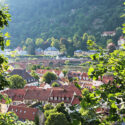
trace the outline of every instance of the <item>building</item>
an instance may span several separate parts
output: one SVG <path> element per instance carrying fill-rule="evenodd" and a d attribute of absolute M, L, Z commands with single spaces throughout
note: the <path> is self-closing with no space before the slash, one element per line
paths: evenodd
<path fill-rule="evenodd" d="M 101 36 L 105 37 L 106 36 L 115 36 L 116 34 L 116 32 L 114 31 L 106 31 L 102 33 Z"/>
<path fill-rule="evenodd" d="M 8 112 L 10 111 L 13 112 L 17 115 L 19 120 L 22 121 L 29 120 L 30 121 L 34 121 L 36 116 L 38 113 L 38 109 L 34 108 L 30 108 L 25 106 L 18 105 L 20 106 L 15 106 L 11 105 L 10 107 L 9 105 Z"/>
<path fill-rule="evenodd" d="M 125 39 L 122 35 L 118 41 L 118 47 L 119 49 L 123 49 L 123 45 L 125 44 Z"/>
<path fill-rule="evenodd" d="M 51 93 L 51 89 L 47 89 L 37 88 L 38 89 L 27 90 L 26 94 L 24 98 L 25 105 L 26 104 L 33 104 L 41 102 L 43 105 L 48 103 L 48 99 Z"/>
<path fill-rule="evenodd" d="M 27 55 L 27 51 L 23 50 L 19 45 L 15 50 L 17 55 Z"/>
<path fill-rule="evenodd" d="M 60 54 L 59 50 L 54 47 L 48 47 L 48 48 L 44 50 L 44 55 L 51 56 L 58 56 Z"/>
<path fill-rule="evenodd" d="M 77 56 L 82 56 L 82 52 L 84 51 L 81 50 L 76 50 L 75 52 L 74 50 L 74 55 Z"/>
<path fill-rule="evenodd" d="M 25 81 L 26 79 L 27 85 L 32 86 L 36 85 L 37 86 L 38 85 L 38 81 L 27 72 L 26 71 L 25 69 L 15 69 L 9 74 L 12 75 L 17 75 L 21 76 Z"/>
<path fill-rule="evenodd" d="M 43 55 L 44 53 L 44 52 L 41 48 L 37 48 L 35 51 L 35 54 L 38 55 Z"/>
<path fill-rule="evenodd" d="M 23 103 L 24 97 L 26 93 L 26 89 L 9 89 L 4 91 L 3 90 L 2 94 L 7 95 L 8 95 L 8 97 L 12 100 L 11 104 L 14 105 L 18 105 L 22 103 Z"/>

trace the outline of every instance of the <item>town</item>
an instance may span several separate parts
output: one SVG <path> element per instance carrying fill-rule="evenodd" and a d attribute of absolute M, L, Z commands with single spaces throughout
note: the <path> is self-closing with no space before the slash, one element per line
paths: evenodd
<path fill-rule="evenodd" d="M 44 124 L 45 120 L 44 111 L 43 113 L 44 106 L 50 104 L 54 106 L 63 102 L 65 107 L 69 110 L 67 111 L 70 112 L 70 107 L 76 105 L 78 106 L 80 102 L 79 98 L 82 97 L 82 90 L 84 89 L 88 89 L 89 91 L 93 91 L 93 87 L 99 89 L 101 85 L 106 84 L 113 81 L 113 76 L 112 74 L 108 74 L 97 80 L 95 80 L 91 79 L 88 75 L 87 70 L 81 69 L 83 66 L 76 68 L 82 64 L 83 64 L 87 65 L 85 63 L 92 60 L 88 56 L 94 54 L 98 53 L 95 51 L 90 51 L 86 52 L 79 50 L 74 51 L 74 55 L 80 57 L 84 55 L 86 55 L 86 57 L 80 58 L 75 58 L 59 57 L 60 52 L 55 48 L 54 47 L 50 47 L 44 50 L 38 49 L 36 51 L 36 55 L 41 55 L 43 54 L 47 56 L 52 56 L 50 57 L 45 58 L 45 57 L 34 58 L 29 59 L 25 56 L 27 52 L 23 51 L 20 46 L 15 49 L 17 56 L 18 54 L 18 60 L 16 55 L 9 60 L 9 64 L 10 68 L 7 71 L 7 77 L 9 77 L 11 82 L 11 78 L 14 85 L 1 91 L 1 94 L 9 97 L 12 101 L 10 104 L 6 104 L 4 98 L 2 101 L 1 99 L 0 108 L 0 112 L 5 113 L 11 111 L 12 111 L 18 115 L 19 119 L 19 120 L 24 121 L 28 120 L 30 121 L 34 121 L 37 115 L 40 120 L 40 125 Z M 122 37 L 121 36 L 118 42 L 118 49 L 122 49 L 122 44 L 124 44 L 125 42 L 124 38 Z M 97 109 L 97 112 L 102 113 L 108 113 L 108 108 L 101 107 Z M 19 79 L 21 79 L 17 77 L 20 76 L 25 83 L 24 85 L 16 85 L 18 84 L 22 84 L 15 82 Z M 115 32 L 107 32 L 108 36 Z M 9 52 L 10 50 L 4 53 L 7 57 Z M 115 46 L 111 43 L 107 46 L 110 48 L 110 46 Z M 74 64 L 74 68 L 69 66 Z M 76 84 L 80 86 L 80 90 L 76 85 Z M 104 36 L 107 33 L 103 33 Z M 19 56 L 24 56 L 23 58 Z M 79 110 L 79 106 L 78 108 L 77 110 Z"/>

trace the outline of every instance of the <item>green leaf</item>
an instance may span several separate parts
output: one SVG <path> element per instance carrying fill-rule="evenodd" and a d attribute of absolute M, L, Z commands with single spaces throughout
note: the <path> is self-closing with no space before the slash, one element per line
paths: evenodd
<path fill-rule="evenodd" d="M 7 32 L 6 34 L 5 32 L 5 37 L 9 38 L 10 36 L 11 35 Z"/>
<path fill-rule="evenodd" d="M 10 46 L 10 40 L 6 40 L 6 46 Z"/>

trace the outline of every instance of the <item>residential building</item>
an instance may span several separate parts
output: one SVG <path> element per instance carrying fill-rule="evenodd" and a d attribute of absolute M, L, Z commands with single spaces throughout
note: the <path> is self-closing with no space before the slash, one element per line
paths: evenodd
<path fill-rule="evenodd" d="M 101 36 L 105 37 L 106 36 L 115 36 L 116 34 L 116 32 L 114 31 L 106 31 L 102 33 Z"/>
<path fill-rule="evenodd" d="M 119 49 L 123 49 L 123 45 L 125 44 L 125 39 L 122 35 L 118 41 L 118 47 Z"/>
<path fill-rule="evenodd" d="M 38 109 L 34 108 L 27 107 L 23 106 L 17 106 L 11 105 L 10 107 L 9 105 L 8 112 L 10 111 L 15 113 L 18 117 L 20 121 L 26 121 L 24 120 L 34 121 L 35 119 L 35 117 L 38 113 Z"/>
<path fill-rule="evenodd" d="M 43 49 L 39 48 L 38 47 L 35 51 L 35 54 L 38 55 L 43 55 L 44 53 Z"/>
<path fill-rule="evenodd" d="M 82 52 L 84 51 L 81 50 L 76 50 L 75 52 L 74 50 L 74 55 L 77 56 L 82 56 Z"/>
<path fill-rule="evenodd" d="M 27 70 L 21 69 L 15 69 L 9 74 L 12 75 L 17 75 L 21 76 L 25 81 L 26 79 L 27 85 L 27 86 L 30 85 L 28 86 L 32 86 L 36 85 L 37 86 L 38 85 L 38 81 L 27 72 L 25 71 Z"/>
<path fill-rule="evenodd" d="M 48 48 L 44 50 L 44 55 L 51 56 L 58 56 L 60 54 L 59 50 L 54 47 L 48 47 Z"/>

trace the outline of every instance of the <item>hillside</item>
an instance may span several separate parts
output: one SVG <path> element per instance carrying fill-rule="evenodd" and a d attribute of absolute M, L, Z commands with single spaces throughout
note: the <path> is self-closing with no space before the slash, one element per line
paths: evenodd
<path fill-rule="evenodd" d="M 21 43 L 21 41 L 26 40 L 26 38 L 31 38 L 35 40 L 36 38 L 41 37 L 45 40 L 52 37 L 58 38 L 58 39 L 62 37 L 66 38 L 71 37 L 75 34 L 82 36 L 82 34 L 86 32 L 90 34 L 95 35 L 97 38 L 97 42 L 99 42 L 99 38 L 100 34 L 104 31 L 109 31 L 117 29 L 115 28 L 121 26 L 123 22 L 123 18 L 120 18 L 123 12 L 123 0 L 8 0 L 7 3 L 9 4 L 10 12 L 12 16 L 12 21 L 11 21 L 8 29 L 12 37 L 10 38 L 12 39 L 11 46 L 15 47 Z"/>

